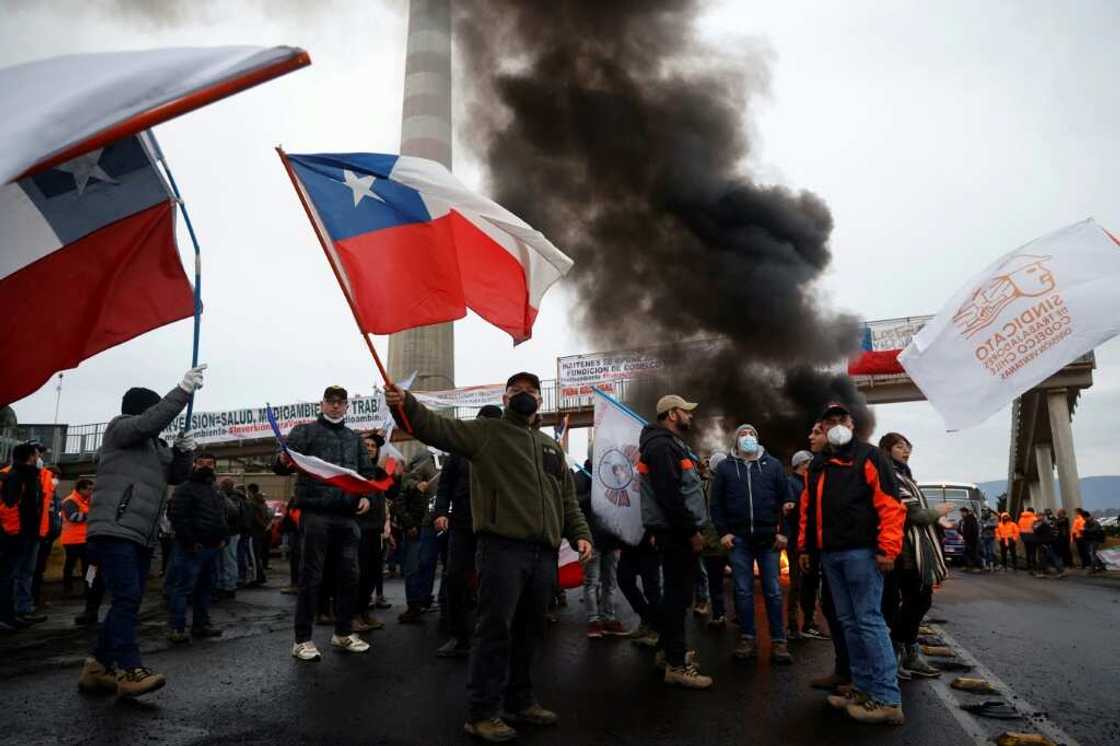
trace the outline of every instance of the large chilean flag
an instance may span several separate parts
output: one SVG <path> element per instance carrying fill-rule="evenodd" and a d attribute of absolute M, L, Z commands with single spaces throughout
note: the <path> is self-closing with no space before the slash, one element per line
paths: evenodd
<path fill-rule="evenodd" d="M 573 262 L 542 235 L 497 203 L 469 191 L 442 164 L 423 158 L 381 154 L 343 154 L 283 155 L 292 172 L 293 179 L 364 332 L 382 334 L 463 318 L 468 308 L 512 336 L 516 344 L 529 338 L 544 292 L 571 268 Z"/>
<path fill-rule="evenodd" d="M 56 371 L 76 367 L 82 360 L 151 329 L 193 315 L 193 292 L 181 265 L 175 239 L 175 202 L 148 148 L 139 136 L 131 136 L 0 188 L 0 371 L 0 404 L 10 403 L 34 392 Z"/>

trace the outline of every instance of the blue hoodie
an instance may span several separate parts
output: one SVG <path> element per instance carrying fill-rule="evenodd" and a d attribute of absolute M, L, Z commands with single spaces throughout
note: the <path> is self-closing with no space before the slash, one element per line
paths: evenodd
<path fill-rule="evenodd" d="M 720 537 L 730 533 L 746 538 L 770 542 L 779 531 L 783 504 L 789 501 L 789 486 L 781 461 L 764 452 L 756 461 L 748 461 L 733 455 L 721 462 L 713 474 L 711 486 L 711 517 Z"/>

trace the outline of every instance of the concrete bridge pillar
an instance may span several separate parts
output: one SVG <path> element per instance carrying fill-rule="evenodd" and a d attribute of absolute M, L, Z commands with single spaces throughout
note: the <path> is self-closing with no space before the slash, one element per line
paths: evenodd
<path fill-rule="evenodd" d="M 1071 515 L 1075 509 L 1082 507 L 1082 499 L 1071 425 L 1071 417 L 1066 389 L 1054 389 L 1046 392 L 1054 451 L 1054 457 L 1057 465 L 1061 495 L 1061 506 Z"/>
<path fill-rule="evenodd" d="M 1053 478 L 1054 466 L 1050 443 L 1037 443 L 1034 448 L 1039 481 L 1039 498 L 1034 507 L 1039 512 L 1047 508 L 1053 509 L 1057 507 Z"/>
<path fill-rule="evenodd" d="M 1036 479 L 1028 482 L 1029 504 L 1038 513 L 1045 507 L 1043 503 L 1040 486 L 1040 482 Z M 1023 505 L 1019 505 L 1020 512 Z"/>

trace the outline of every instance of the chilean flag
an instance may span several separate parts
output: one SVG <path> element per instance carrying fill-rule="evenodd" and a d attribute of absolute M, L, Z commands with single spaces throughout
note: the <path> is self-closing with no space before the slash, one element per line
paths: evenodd
<path fill-rule="evenodd" d="M 901 352 L 902 348 L 894 349 L 876 348 L 874 342 L 871 328 L 868 324 L 864 324 L 861 346 L 862 352 L 848 362 L 848 375 L 877 375 L 904 374 L 905 370 L 898 361 L 898 356 Z"/>
<path fill-rule="evenodd" d="M 512 336 L 516 344 L 528 339 L 545 291 L 571 268 L 573 262 L 540 233 L 497 204 L 468 190 L 441 163 L 418 157 L 362 153 L 340 154 L 288 155 L 280 152 L 364 333 L 387 334 L 464 317 L 468 308 Z"/>
<path fill-rule="evenodd" d="M 562 539 L 558 554 L 558 586 L 563 589 L 569 589 L 582 587 L 584 579 L 583 569 L 579 560 L 579 556 L 566 539 Z"/>
<path fill-rule="evenodd" d="M 267 405 L 266 415 L 276 438 L 283 451 L 292 461 L 297 470 L 314 479 L 334 486 L 349 494 L 368 495 L 373 492 L 386 492 L 392 485 L 392 477 L 388 476 L 380 480 L 368 480 L 354 471 L 323 460 L 317 457 L 304 455 L 288 448 L 281 433 L 273 411 Z"/>

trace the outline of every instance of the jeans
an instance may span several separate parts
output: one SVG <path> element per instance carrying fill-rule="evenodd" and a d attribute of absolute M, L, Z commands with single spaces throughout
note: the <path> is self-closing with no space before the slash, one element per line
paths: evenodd
<path fill-rule="evenodd" d="M 219 559 L 222 549 L 217 547 L 202 548 L 190 553 L 180 545 L 176 545 L 172 551 L 169 574 L 171 578 L 170 594 L 168 602 L 169 626 L 176 631 L 184 629 L 186 621 L 186 609 L 189 599 L 192 609 L 192 627 L 197 628 L 207 627 L 210 623 L 209 612 L 212 588 L 212 567 Z"/>
<path fill-rule="evenodd" d="M 557 581 L 557 550 L 547 545 L 483 534 L 477 537 L 478 548 L 476 558 L 479 574 L 479 599 L 474 644 L 471 651 L 468 678 L 469 720 L 473 722 L 497 717 L 503 704 L 506 711 L 518 712 L 534 704 L 531 670 L 535 649 L 546 628 L 546 612 Z"/>
<path fill-rule="evenodd" d="M 589 562 L 584 565 L 583 599 L 588 622 L 612 621 L 616 619 L 613 601 L 613 593 L 616 582 L 618 555 L 614 550 L 601 551 L 595 549 Z"/>
<path fill-rule="evenodd" d="M 655 626 L 660 635 L 658 646 L 664 653 L 669 665 L 677 667 L 684 665 L 687 648 L 685 634 L 685 619 L 691 602 L 698 565 L 697 558 L 688 540 L 668 533 L 656 535 L 656 545 L 661 557 L 664 586 L 664 591 L 657 613 Z"/>
<path fill-rule="evenodd" d="M 400 555 L 405 584 L 406 603 L 410 606 L 421 606 L 428 600 L 424 590 L 424 580 L 421 563 L 422 541 L 419 535 L 414 538 L 410 538 L 405 535 L 400 546 Z"/>
<path fill-rule="evenodd" d="M 352 634 L 352 621 L 358 581 L 357 556 L 361 533 L 354 518 L 327 514 L 305 513 L 301 517 L 302 551 L 301 577 L 295 617 L 295 643 L 311 641 L 312 627 L 318 605 L 320 588 L 324 581 L 323 571 L 329 555 L 334 564 L 335 634 L 341 637 Z"/>
<path fill-rule="evenodd" d="M 708 597 L 711 607 L 710 619 L 717 620 L 725 617 L 724 578 L 724 568 L 727 560 L 721 555 L 705 556 L 701 559 L 706 573 Z"/>
<path fill-rule="evenodd" d="M 1037 557 L 1038 553 L 1039 545 L 1032 533 L 1021 533 L 1021 539 L 1025 552 L 1027 570 L 1032 572 L 1036 570 L 1038 561 Z"/>
<path fill-rule="evenodd" d="M 1051 541 L 1040 546 L 1042 553 L 1041 561 L 1038 568 L 1039 572 L 1045 573 L 1047 569 L 1047 565 L 1053 565 L 1056 572 L 1060 573 L 1064 572 L 1064 567 L 1062 558 L 1059 550 Z"/>
<path fill-rule="evenodd" d="M 42 581 L 56 538 L 40 539 L 38 550 L 36 554 L 36 562 L 33 574 L 31 590 L 32 603 L 35 608 L 41 606 L 41 593 Z"/>
<path fill-rule="evenodd" d="M 735 593 L 734 600 L 742 636 L 754 638 L 756 634 L 755 612 L 753 595 L 755 562 L 758 562 L 761 584 L 769 625 L 771 642 L 786 642 L 786 636 L 782 614 L 783 601 L 779 578 L 780 553 L 773 548 L 772 540 L 761 544 L 743 536 L 735 536 L 730 556 Z"/>
<path fill-rule="evenodd" d="M 993 569 L 995 564 L 995 539 L 986 537 L 981 539 L 981 556 L 982 566 L 986 569 Z"/>
<path fill-rule="evenodd" d="M 698 560 L 698 571 L 696 577 L 694 588 L 694 597 L 697 602 L 709 602 L 709 586 L 707 569 L 702 556 Z"/>
<path fill-rule="evenodd" d="M 219 562 L 217 572 L 218 579 L 217 586 L 220 590 L 231 592 L 236 591 L 239 577 L 238 556 L 240 535 L 233 535 L 228 537 Z"/>
<path fill-rule="evenodd" d="M 14 581 L 14 591 L 15 611 L 17 615 L 27 615 L 33 613 L 33 596 L 32 589 L 34 576 L 40 544 L 38 538 L 25 538 L 21 544 L 21 553 L 16 562 Z"/>
<path fill-rule="evenodd" d="M 452 526 L 450 530 L 448 560 L 445 581 L 447 588 L 447 613 L 449 633 L 462 644 L 468 643 L 470 638 L 470 627 L 468 621 L 468 608 L 470 601 L 471 590 L 470 586 L 476 575 L 476 563 L 477 539 L 470 525 L 464 526 Z"/>
<path fill-rule="evenodd" d="M 252 536 L 249 534 L 240 534 L 238 542 L 237 558 L 238 574 L 238 579 L 240 583 L 245 584 L 252 582 L 256 579 L 256 561 L 253 544 Z"/>
<path fill-rule="evenodd" d="M 821 563 L 831 589 L 838 619 L 847 644 L 854 687 L 878 702 L 888 705 L 900 705 L 901 695 L 897 680 L 897 665 L 888 630 L 881 612 L 883 589 L 883 575 L 876 564 L 874 549 L 863 548 L 821 553 Z"/>
<path fill-rule="evenodd" d="M 660 554 L 644 540 L 637 546 L 626 546 L 622 548 L 617 571 L 618 586 L 635 613 L 639 616 L 642 624 L 651 628 L 656 628 L 656 611 L 661 601 L 661 565 Z M 642 589 L 638 588 L 637 581 L 640 576 Z"/>
<path fill-rule="evenodd" d="M 437 561 L 444 545 L 434 528 L 426 525 L 420 532 L 419 576 L 417 589 L 422 597 L 421 605 L 430 606 L 433 600 L 433 594 Z"/>
<path fill-rule="evenodd" d="M 834 651 L 834 672 L 845 680 L 850 682 L 852 677 L 847 642 L 837 614 L 832 592 L 827 578 L 820 569 L 819 558 L 814 558 L 814 567 L 813 574 L 820 581 L 821 604 L 821 611 L 827 622 Z"/>
<path fill-rule="evenodd" d="M 146 585 L 147 577 L 153 553 L 148 548 L 124 539 L 94 538 L 86 543 L 91 562 L 98 566 L 97 572 L 102 578 L 105 590 L 109 593 L 111 604 L 92 652 L 93 657 L 108 668 L 130 669 L 142 666 L 137 640 L 136 630 L 138 615 Z"/>
<path fill-rule="evenodd" d="M 10 623 L 14 621 L 15 613 L 15 600 L 14 595 L 16 574 L 24 553 L 24 545 L 25 539 L 19 536 L 10 536 L 0 532 L 0 621 Z"/>

